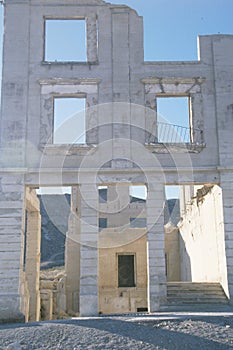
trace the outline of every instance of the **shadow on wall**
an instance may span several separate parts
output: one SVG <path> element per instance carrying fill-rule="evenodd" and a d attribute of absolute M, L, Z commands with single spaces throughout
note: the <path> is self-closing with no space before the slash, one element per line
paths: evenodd
<path fill-rule="evenodd" d="M 189 255 L 186 249 L 186 245 L 184 240 L 183 239 L 181 234 L 179 232 L 179 236 L 180 254 L 180 281 L 185 282 L 192 282 L 192 273 L 191 260 Z"/>

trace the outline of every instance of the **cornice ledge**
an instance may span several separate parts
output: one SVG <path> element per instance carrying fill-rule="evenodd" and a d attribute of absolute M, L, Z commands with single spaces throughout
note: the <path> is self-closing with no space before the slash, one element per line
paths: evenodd
<path fill-rule="evenodd" d="M 202 77 L 182 78 L 184 77 L 150 77 L 146 78 L 140 79 L 143 84 L 183 84 L 202 84 L 204 81 L 205 83 L 206 78 Z"/>
<path fill-rule="evenodd" d="M 41 85 L 96 85 L 100 83 L 101 81 L 101 79 L 95 78 L 81 78 L 73 79 L 75 78 L 69 79 L 65 78 L 52 78 L 48 79 L 39 79 L 38 82 Z"/>

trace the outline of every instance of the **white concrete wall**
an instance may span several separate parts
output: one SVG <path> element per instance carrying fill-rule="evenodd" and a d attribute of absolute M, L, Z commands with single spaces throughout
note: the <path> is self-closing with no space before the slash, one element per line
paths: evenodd
<path fill-rule="evenodd" d="M 204 196 L 199 198 L 199 202 L 197 202 L 198 197 L 194 197 L 191 203 L 186 209 L 186 213 L 183 215 L 182 220 L 179 224 L 180 235 L 181 275 L 181 281 L 204 282 L 220 282 L 222 285 L 227 295 L 228 295 L 228 289 L 226 263 L 224 232 L 223 220 L 222 193 L 219 186 L 215 186 Z M 200 187 L 198 186 L 196 190 Z"/>
<path fill-rule="evenodd" d="M 227 279 L 229 291 L 230 299 L 232 304 L 233 290 L 233 235 L 232 233 L 233 229 L 233 186 L 232 177 L 231 173 L 226 172 L 226 173 L 221 174 L 221 185 L 223 196 L 223 215 L 224 219 L 225 237 L 225 246 L 224 255 L 226 254 L 227 275 Z"/>
<path fill-rule="evenodd" d="M 20 293 L 25 289 L 21 285 L 23 282 L 23 269 L 24 225 L 24 193 L 23 176 L 15 176 L 8 174 L 2 174 L 0 178 L 0 262 L 0 319 L 5 322 L 15 320 L 22 321 L 27 311 L 27 302 L 22 300 Z"/>

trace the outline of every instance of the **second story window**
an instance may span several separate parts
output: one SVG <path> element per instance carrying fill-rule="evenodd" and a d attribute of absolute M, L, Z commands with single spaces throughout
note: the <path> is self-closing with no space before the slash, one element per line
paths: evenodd
<path fill-rule="evenodd" d="M 190 130 L 190 100 L 188 96 L 165 96 L 160 97 L 159 95 L 156 99 L 157 109 L 157 128 L 158 142 L 167 143 L 189 143 L 191 135 Z"/>
<path fill-rule="evenodd" d="M 85 102 L 85 98 L 81 97 L 66 97 L 62 98 L 54 98 L 54 122 L 53 129 L 54 127 L 53 138 L 53 144 L 86 144 L 86 130 Z"/>

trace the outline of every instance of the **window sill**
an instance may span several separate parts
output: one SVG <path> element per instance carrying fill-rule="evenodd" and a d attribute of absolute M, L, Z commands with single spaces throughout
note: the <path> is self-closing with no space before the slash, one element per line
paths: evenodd
<path fill-rule="evenodd" d="M 77 155 L 84 156 L 82 155 L 87 155 L 91 150 L 96 148 L 96 145 L 78 144 L 77 145 L 71 144 L 50 144 L 48 145 L 42 145 L 41 144 L 40 149 L 44 154 L 49 155 L 63 155 L 68 156 Z"/>
<path fill-rule="evenodd" d="M 44 66 L 55 66 L 59 65 L 64 66 L 62 65 L 79 66 L 86 66 L 95 65 L 99 65 L 99 61 L 41 61 L 41 65 Z"/>
<path fill-rule="evenodd" d="M 195 143 L 145 143 L 145 147 L 150 151 L 153 153 L 163 154 L 167 154 L 171 152 L 178 153 L 200 153 L 206 146 L 206 144 L 202 143 L 203 144 Z"/>

